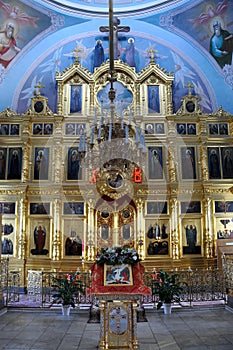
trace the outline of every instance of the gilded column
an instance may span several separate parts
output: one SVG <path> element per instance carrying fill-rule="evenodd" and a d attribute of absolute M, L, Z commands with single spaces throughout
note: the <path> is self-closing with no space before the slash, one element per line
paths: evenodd
<path fill-rule="evenodd" d="M 30 147 L 29 147 L 27 142 L 25 142 L 23 143 L 22 152 L 22 182 L 25 183 L 29 181 L 29 169 L 30 171 L 29 162 L 29 155 Z"/>
<path fill-rule="evenodd" d="M 177 182 L 177 176 L 176 163 L 175 159 L 177 159 L 176 154 L 176 147 L 174 146 L 174 142 L 171 141 L 168 146 L 168 154 L 169 170 L 169 174 L 170 182 Z"/>
<path fill-rule="evenodd" d="M 62 101 L 63 95 L 63 85 L 61 81 L 58 81 L 58 96 L 57 109 L 57 113 L 61 115 L 63 114 L 63 105 Z M 58 72 L 57 74 L 59 74 Z"/>
<path fill-rule="evenodd" d="M 168 100 L 167 108 L 167 112 L 168 114 L 172 114 L 173 112 L 172 96 L 172 86 L 170 83 L 167 87 L 167 102 Z"/>
<path fill-rule="evenodd" d="M 176 132 L 176 127 L 175 122 L 168 117 L 167 120 L 168 120 L 167 124 L 168 132 L 168 136 L 170 137 L 174 137 L 174 141 L 177 137 Z"/>
<path fill-rule="evenodd" d="M 119 233 L 118 229 L 119 231 L 118 224 L 118 212 L 114 211 L 113 216 L 113 236 L 112 238 L 113 246 L 115 246 L 119 245 Z"/>
<path fill-rule="evenodd" d="M 61 244 L 60 235 L 60 231 L 55 230 L 54 234 L 53 235 L 52 253 L 52 260 L 57 261 L 61 259 Z"/>
<path fill-rule="evenodd" d="M 63 151 L 62 153 L 63 148 L 59 140 L 58 142 L 55 142 L 54 152 L 53 163 L 54 174 L 53 175 L 55 184 L 56 183 L 61 183 L 62 181 L 62 171 L 64 168 L 62 162 L 62 157 Z"/>
<path fill-rule="evenodd" d="M 204 141 L 200 146 L 201 165 L 201 171 L 202 179 L 203 181 L 207 181 L 209 180 L 208 171 L 208 164 L 207 149 L 206 144 Z"/>
<path fill-rule="evenodd" d="M 140 116 L 142 111 L 140 110 L 142 106 L 141 107 L 140 96 L 140 90 L 141 84 L 136 84 L 136 99 L 135 103 L 136 101 L 135 111 L 135 115 L 139 116 L 139 114 Z"/>
<path fill-rule="evenodd" d="M 90 87 L 90 105 L 92 109 L 93 107 L 93 111 L 94 110 L 93 106 L 94 108 L 94 84 L 91 84 Z"/>
<path fill-rule="evenodd" d="M 207 198 L 204 202 L 205 223 L 204 239 L 205 245 L 205 256 L 208 258 L 212 258 L 213 256 L 213 235 L 210 233 L 214 232 L 212 230 L 212 221 L 211 219 L 213 215 L 211 207 L 211 202 L 210 198 Z"/>
<path fill-rule="evenodd" d="M 88 202 L 88 220 L 87 225 L 88 223 L 87 238 L 87 246 L 88 250 L 87 251 L 87 255 L 88 261 L 93 261 L 95 258 L 95 246 L 94 239 L 95 239 L 94 235 L 95 231 L 94 218 L 94 213 L 93 202 L 94 201 L 90 200 Z"/>
<path fill-rule="evenodd" d="M 178 229 L 178 225 L 177 206 L 177 201 L 176 199 L 172 199 L 171 208 L 171 218 L 172 216 L 171 225 L 171 230 L 172 248 L 172 255 L 174 260 L 180 259 L 179 258 L 179 240 Z"/>
<path fill-rule="evenodd" d="M 26 257 L 26 242 L 27 244 L 26 235 L 26 207 L 27 201 L 24 197 L 24 193 L 23 193 L 20 199 L 19 206 L 19 228 L 18 247 L 18 259 L 24 260 Z"/>
<path fill-rule="evenodd" d="M 145 256 L 145 240 L 143 226 L 145 225 L 142 225 L 143 221 L 143 204 L 142 199 L 138 199 L 136 202 L 137 210 L 137 248 L 140 259 L 144 260 Z"/>
<path fill-rule="evenodd" d="M 1 310 L 4 306 L 4 302 L 3 289 L 3 282 L 4 278 L 3 271 L 3 263 L 1 261 L 2 246 L 0 244 L 0 273 L 1 277 L 0 282 L 0 308 Z M 0 227 L 2 227 L 2 215 L 0 215 Z M 2 232 L 0 232 L 0 242 L 2 242 Z"/>
<path fill-rule="evenodd" d="M 60 223 L 60 201 L 59 199 L 55 199 L 54 204 L 54 218 L 53 233 L 52 252 L 52 260 L 54 260 L 56 261 L 61 259 L 61 239 L 60 234 L 61 236 Z"/>
<path fill-rule="evenodd" d="M 0 266 L 1 264 L 1 259 L 2 249 L 2 245 L 0 245 Z M 0 213 L 0 227 L 2 227 L 2 216 Z M 2 242 L 2 229 L 0 232 L 0 242 Z M 1 281 L 0 283 L 0 288 L 1 286 Z"/>
<path fill-rule="evenodd" d="M 63 117 L 57 116 L 56 118 L 55 116 L 54 130 L 53 143 L 54 141 L 53 148 L 53 166 L 52 168 L 54 169 L 53 174 L 53 181 L 58 184 L 58 183 L 62 183 L 64 169 L 63 154 L 63 147 L 62 136 L 63 132 L 62 129 L 62 125 Z"/>

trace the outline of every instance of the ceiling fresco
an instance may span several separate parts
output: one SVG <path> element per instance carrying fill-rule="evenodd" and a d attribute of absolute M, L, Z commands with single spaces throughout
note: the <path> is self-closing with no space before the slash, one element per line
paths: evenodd
<path fill-rule="evenodd" d="M 233 1 L 202 0 L 184 1 L 115 0 L 114 5 L 114 13 L 120 21 L 120 25 L 130 27 L 130 31 L 126 33 L 118 33 L 119 59 L 133 66 L 138 73 L 149 64 L 148 49 L 153 48 L 155 52 L 155 60 L 157 64 L 168 72 L 174 72 L 173 96 L 174 112 L 180 107 L 181 99 L 187 92 L 187 85 L 189 81 L 194 85 L 194 93 L 200 97 L 200 106 L 204 112 L 210 113 L 218 109 L 221 104 L 225 110 L 233 114 L 233 76 L 232 53 L 228 54 L 228 60 L 218 59 L 210 49 L 214 34 L 214 24 L 218 23 L 224 31 L 225 35 L 233 33 Z M 107 6 L 109 0 L 61 1 L 37 0 L 33 1 L 8 0 L 0 2 L 0 20 L 1 28 L 0 39 L 9 23 L 14 27 L 11 50 L 0 46 L 0 93 L 2 97 L 0 103 L 1 111 L 8 107 L 22 114 L 27 108 L 35 90 L 35 86 L 39 80 L 45 87 L 43 93 L 47 96 L 50 108 L 55 112 L 57 88 L 55 79 L 56 71 L 61 71 L 74 62 L 74 49 L 81 49 L 80 63 L 92 73 L 94 69 L 94 54 L 97 41 L 101 41 L 104 54 L 103 59 L 105 63 L 109 56 L 108 33 L 100 33 L 100 27 L 108 25 Z M 135 11 L 138 15 L 133 16 L 131 11 Z M 84 13 L 89 7 L 89 14 Z M 133 56 L 128 53 L 133 50 Z"/>

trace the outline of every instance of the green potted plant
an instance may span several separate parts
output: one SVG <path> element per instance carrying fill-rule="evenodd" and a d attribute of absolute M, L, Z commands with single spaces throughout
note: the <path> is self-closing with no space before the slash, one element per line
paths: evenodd
<path fill-rule="evenodd" d="M 77 270 L 76 272 L 66 273 L 52 278 L 53 282 L 52 286 L 52 290 L 53 304 L 55 303 L 58 304 L 62 304 L 62 310 L 63 314 L 68 314 L 69 316 L 69 312 L 71 307 L 75 308 L 75 299 L 80 293 L 83 294 L 85 293 L 85 289 L 83 285 L 80 280 L 80 274 Z"/>
<path fill-rule="evenodd" d="M 165 271 L 161 270 L 158 272 L 154 271 L 152 275 L 152 295 L 156 295 L 159 297 L 159 301 L 157 305 L 157 309 L 160 309 L 164 304 L 164 312 L 166 313 L 170 313 L 171 307 L 172 302 L 176 301 L 179 302 L 183 291 L 186 285 L 186 283 L 182 281 L 182 283 L 179 279 L 179 274 L 173 273 L 169 274 Z M 169 304 L 169 310 L 166 309 Z"/>

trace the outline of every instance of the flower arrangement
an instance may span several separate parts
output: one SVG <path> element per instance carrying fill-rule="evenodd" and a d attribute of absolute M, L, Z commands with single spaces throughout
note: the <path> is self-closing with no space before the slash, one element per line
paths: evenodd
<path fill-rule="evenodd" d="M 103 264 L 111 265 L 130 264 L 132 265 L 138 263 L 140 260 L 136 250 L 126 247 L 120 247 L 116 246 L 118 247 L 108 248 L 101 248 L 101 249 L 97 254 L 96 259 L 96 263 L 99 265 L 105 265 Z"/>
<path fill-rule="evenodd" d="M 73 307 L 74 309 L 75 305 L 75 298 L 79 293 L 84 294 L 85 290 L 83 285 L 80 280 L 80 274 L 77 270 L 76 272 L 74 272 L 63 274 L 58 277 L 54 277 L 52 278 L 53 282 L 52 286 L 53 290 L 52 291 L 53 303 L 60 303 L 64 306 L 65 305 L 69 305 Z"/>
<path fill-rule="evenodd" d="M 166 272 L 162 270 L 158 271 L 160 272 L 153 271 L 152 278 L 152 295 L 158 295 L 159 297 L 159 301 L 157 305 L 157 309 L 160 309 L 164 302 L 165 303 L 171 303 L 175 301 L 180 301 L 181 295 L 187 283 L 179 281 L 179 274 L 171 273 L 170 275 Z"/>

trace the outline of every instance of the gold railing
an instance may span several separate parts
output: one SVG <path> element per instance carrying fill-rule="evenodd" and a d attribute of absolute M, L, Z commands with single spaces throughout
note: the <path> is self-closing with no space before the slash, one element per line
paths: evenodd
<path fill-rule="evenodd" d="M 227 292 L 233 292 L 233 260 L 231 259 L 225 258 L 223 265 L 223 270 L 216 269 L 196 270 L 191 269 L 174 272 L 179 274 L 180 281 L 187 283 L 182 296 L 182 302 L 191 306 L 196 302 L 200 303 L 219 300 L 226 301 Z M 20 292 L 20 271 L 8 271 L 8 261 L 1 261 L 1 287 L 4 293 L 5 305 L 12 304 L 16 306 L 19 301 L 24 298 L 32 307 L 35 300 L 42 307 L 50 307 L 52 304 L 52 277 L 57 277 L 61 274 L 65 274 L 67 272 L 54 272 L 34 271 L 37 273 L 36 284 L 33 276 L 27 281 L 29 289 L 27 295 L 22 295 Z M 86 288 L 90 286 L 91 280 L 91 274 L 88 272 L 80 272 L 79 275 L 80 280 L 85 287 Z M 93 300 L 90 296 L 80 294 L 76 300 L 76 305 L 85 304 L 91 304 Z M 145 304 L 156 304 L 159 296 L 153 295 L 143 296 L 142 295 L 141 302 Z M 152 271 L 143 273 L 143 279 L 145 284 L 150 287 L 152 286 Z M 32 297 L 36 295 L 36 299 Z"/>
<path fill-rule="evenodd" d="M 0 265 L 0 280 L 1 290 L 3 294 L 4 299 L 4 303 L 6 306 L 11 302 L 18 302 L 20 297 L 20 271 L 15 271 L 9 270 L 9 258 L 2 258 Z"/>
<path fill-rule="evenodd" d="M 46 272 L 42 271 L 42 307 L 51 306 L 53 301 L 52 293 L 53 277 L 60 277 L 70 273 L 71 272 Z M 90 286 L 91 281 L 91 277 L 90 273 L 86 272 L 78 272 L 79 276 L 79 280 L 84 287 L 84 289 L 85 289 Z M 90 304 L 91 302 L 90 297 L 83 295 L 79 293 L 77 297 L 75 299 L 75 304 L 79 306 L 81 304 Z"/>
<path fill-rule="evenodd" d="M 179 275 L 179 281 L 184 283 L 184 289 L 181 300 L 188 303 L 191 307 L 193 303 L 216 301 L 221 300 L 226 301 L 226 291 L 224 275 L 222 270 L 216 269 L 197 270 L 193 270 L 189 268 L 188 270 L 176 271 L 174 272 Z M 152 272 L 145 272 L 143 277 L 144 283 L 150 287 L 152 287 L 153 280 L 152 279 Z M 153 303 L 158 302 L 158 295 L 153 295 L 151 299 Z M 146 303 L 150 301 L 150 297 L 144 296 L 143 298 L 143 302 Z M 171 274 L 175 271 L 170 271 Z"/>
<path fill-rule="evenodd" d="M 231 255 L 224 255 L 223 254 L 222 259 L 223 272 L 226 283 L 226 289 L 228 294 L 232 296 L 233 296 L 233 256 Z"/>

